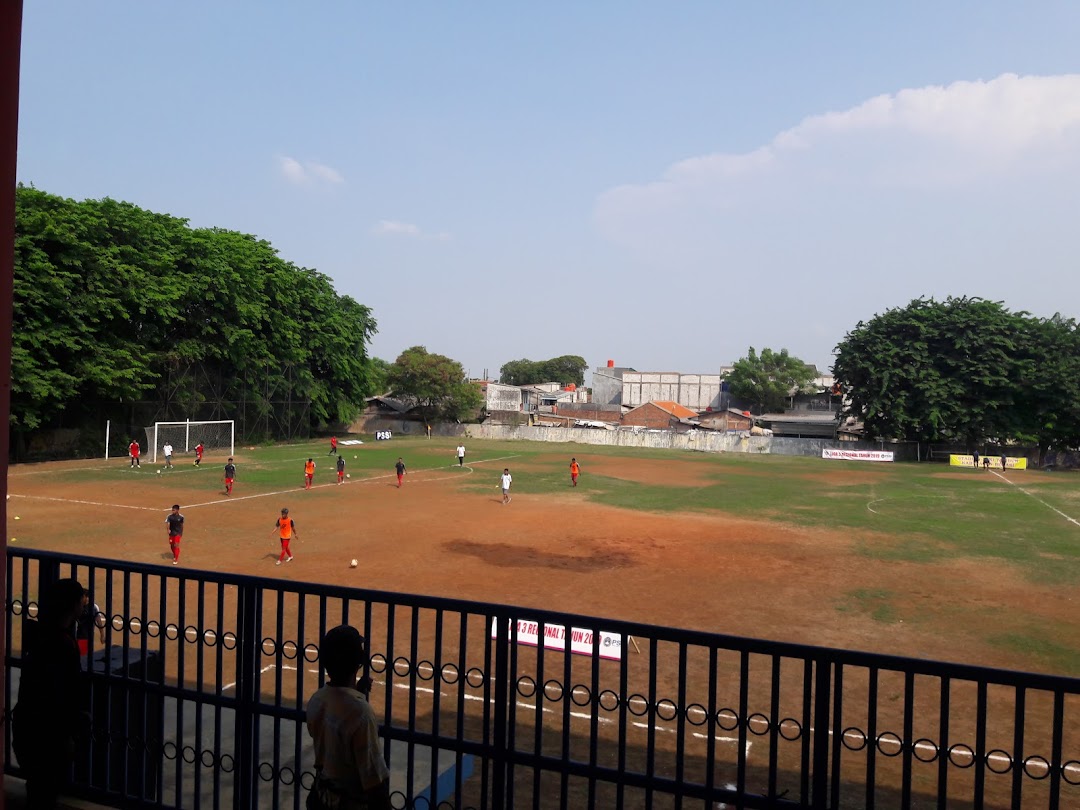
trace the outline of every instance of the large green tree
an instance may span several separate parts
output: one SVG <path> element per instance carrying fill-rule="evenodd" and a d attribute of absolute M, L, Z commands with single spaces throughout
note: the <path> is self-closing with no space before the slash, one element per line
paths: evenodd
<path fill-rule="evenodd" d="M 353 419 L 378 376 L 365 353 L 376 326 L 369 309 L 347 296 L 338 295 L 326 275 L 283 261 L 270 244 L 253 236 L 216 228 L 191 229 L 185 220 L 108 199 L 75 201 L 28 187 L 17 188 L 11 427 L 19 434 L 41 427 L 101 422 L 112 415 L 126 425 L 164 411 L 171 418 L 197 418 L 208 400 L 216 397 L 217 418 L 234 416 L 220 411 L 242 401 L 246 409 L 274 411 L 283 390 L 293 402 L 303 402 L 309 426 Z M 147 402 L 147 413 L 121 415 L 135 401 Z"/>
<path fill-rule="evenodd" d="M 792 393 L 807 390 L 809 384 L 817 375 L 814 367 L 789 354 L 787 348 L 776 352 L 766 347 L 759 354 L 750 346 L 747 356 L 737 360 L 727 378 L 729 389 L 733 398 L 752 405 L 759 412 L 779 412 L 784 410 Z"/>
<path fill-rule="evenodd" d="M 1056 314 L 1049 319 L 1029 318 L 1024 325 L 1021 346 L 1016 356 L 1019 398 L 1017 416 L 1021 429 L 1014 438 L 1035 440 L 1040 450 L 1040 460 L 1049 448 L 1080 447 L 1080 323 Z"/>
<path fill-rule="evenodd" d="M 458 362 L 442 355 L 428 352 L 424 346 L 414 346 L 401 353 L 390 368 L 387 381 L 395 396 L 404 400 L 414 402 L 420 409 L 425 421 L 433 421 L 438 418 L 450 420 L 459 420 L 473 416 L 482 404 L 482 396 L 479 386 L 467 380 L 463 366 Z"/>
<path fill-rule="evenodd" d="M 1023 411 L 1022 379 L 1035 372 L 1034 365 L 1025 371 L 1024 364 L 1037 362 L 1023 351 L 1028 325 L 1025 313 L 1012 313 L 999 302 L 963 297 L 943 300 L 921 298 L 860 323 L 839 343 L 833 372 L 845 395 L 845 413 L 863 419 L 870 436 L 926 441 L 958 441 L 973 447 L 985 438 L 1005 439 L 1022 434 L 1031 417 Z"/>
<path fill-rule="evenodd" d="M 526 359 L 510 361 L 500 368 L 500 382 L 510 385 L 529 385 L 547 382 L 557 382 L 563 385 L 573 384 L 579 387 L 584 385 L 584 374 L 589 366 L 581 356 L 565 355 L 537 362 Z"/>

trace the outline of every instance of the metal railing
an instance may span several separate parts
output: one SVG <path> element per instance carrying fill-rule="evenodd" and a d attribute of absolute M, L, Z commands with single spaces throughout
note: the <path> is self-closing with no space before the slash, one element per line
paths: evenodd
<path fill-rule="evenodd" d="M 312 749 L 303 721 L 306 699 L 324 682 L 317 647 L 326 628 L 350 622 L 369 638 L 375 687 L 370 698 L 381 725 L 395 808 L 716 807 L 836 808 L 907 807 L 1080 808 L 1080 680 L 774 642 L 513 607 L 203 572 L 8 549 L 8 707 L 16 702 L 24 621 L 32 620 L 41 583 L 72 575 L 89 587 L 106 618 L 106 643 L 89 650 L 95 730 L 74 771 L 80 794 L 116 806 L 199 808 L 301 808 L 312 781 Z M 5 723 L 9 770 L 19 773 Z"/>

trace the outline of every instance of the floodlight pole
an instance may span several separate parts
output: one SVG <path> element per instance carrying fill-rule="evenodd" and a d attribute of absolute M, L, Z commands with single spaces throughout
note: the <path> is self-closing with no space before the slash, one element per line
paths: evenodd
<path fill-rule="evenodd" d="M 5 497 L 0 500 L 0 525 L 4 532 L 0 537 L 0 605 L 7 605 L 6 581 L 7 577 L 7 499 L 8 461 L 10 450 L 11 343 L 12 336 L 15 229 L 15 201 L 19 96 L 19 77 L 22 21 L 22 0 L 0 0 L 0 414 L 3 420 L 0 426 L 0 481 Z M 6 668 L 0 665 L 0 716 L 7 717 L 6 695 Z M 0 745 L 0 805 L 3 797 L 4 746 Z M 6 652 L 5 622 L 0 622 L 0 655 Z"/>

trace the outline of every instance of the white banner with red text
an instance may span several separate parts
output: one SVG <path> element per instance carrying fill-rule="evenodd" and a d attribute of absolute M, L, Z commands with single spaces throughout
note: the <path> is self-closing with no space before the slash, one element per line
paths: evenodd
<path fill-rule="evenodd" d="M 591 656 L 594 651 L 594 632 L 588 629 L 571 628 L 569 635 L 570 653 Z M 621 634 L 599 631 L 599 657 L 611 660 L 621 660 L 622 656 Z M 529 619 L 519 619 L 517 623 L 515 641 L 529 646 L 539 646 L 540 623 Z M 567 643 L 567 634 L 565 626 L 554 624 L 547 624 L 543 626 L 544 635 L 543 644 L 546 649 L 566 651 Z M 500 624 L 512 633 L 513 628 L 509 621 L 492 618 L 491 638 L 498 639 Z"/>
<path fill-rule="evenodd" d="M 832 449 L 822 449 L 822 459 L 843 460 L 869 461 L 880 462 L 894 462 L 894 453 L 889 451 L 854 450 Z"/>

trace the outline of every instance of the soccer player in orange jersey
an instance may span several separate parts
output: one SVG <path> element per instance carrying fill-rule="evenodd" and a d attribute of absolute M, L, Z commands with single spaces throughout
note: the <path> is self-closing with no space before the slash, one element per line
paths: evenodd
<path fill-rule="evenodd" d="M 281 508 L 281 515 L 276 521 L 274 531 L 278 533 L 281 545 L 281 551 L 278 559 L 275 565 L 280 565 L 284 562 L 290 562 L 293 558 L 291 554 L 290 543 L 291 539 L 298 539 L 298 533 L 296 532 L 295 521 L 290 517 L 288 508 Z"/>
<path fill-rule="evenodd" d="M 577 463 L 576 458 L 572 458 L 570 470 L 572 486 L 577 487 L 578 477 L 580 473 L 580 465 Z"/>
<path fill-rule="evenodd" d="M 309 458 L 305 464 L 304 472 L 305 480 L 305 489 L 311 489 L 316 466 L 312 458 Z"/>

